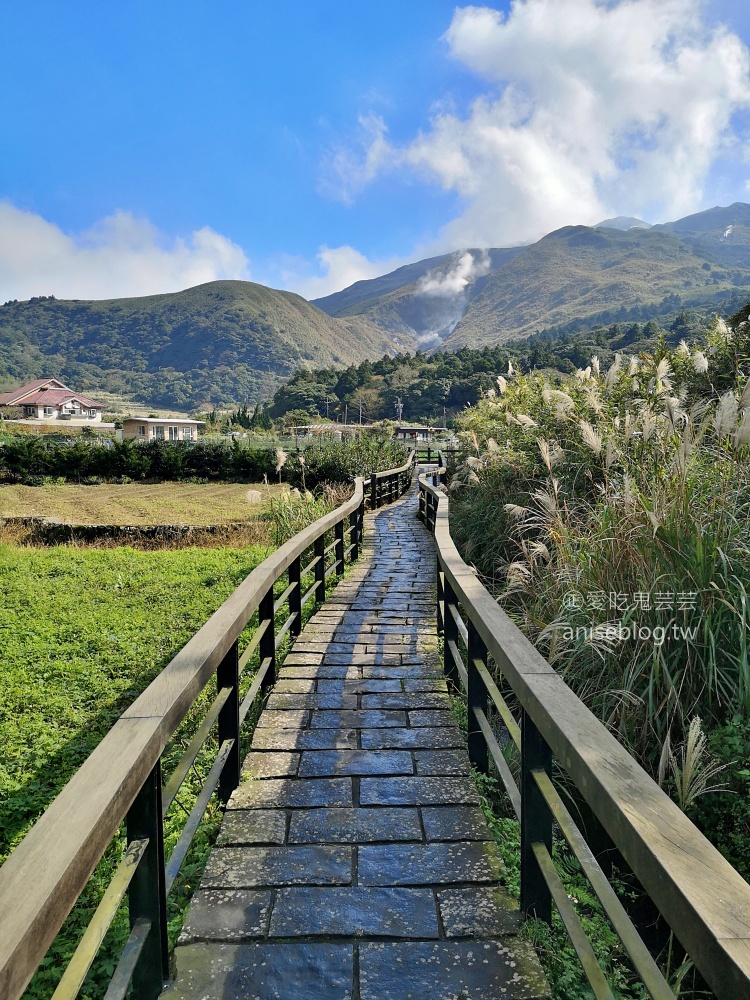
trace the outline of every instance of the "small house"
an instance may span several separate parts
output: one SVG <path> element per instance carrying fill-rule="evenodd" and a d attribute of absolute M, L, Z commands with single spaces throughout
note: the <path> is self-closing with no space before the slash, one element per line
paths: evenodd
<path fill-rule="evenodd" d="M 22 409 L 24 418 L 46 421 L 65 420 L 72 420 L 84 422 L 101 422 L 104 405 L 74 391 L 57 379 L 49 378 L 36 380 L 18 389 L 0 394 L 0 411 L 5 407 L 17 407 Z"/>
<path fill-rule="evenodd" d="M 123 419 L 122 435 L 123 439 L 134 439 L 144 442 L 157 440 L 180 441 L 196 441 L 198 434 L 198 428 L 205 422 L 186 418 L 159 418 L 131 417 Z"/>

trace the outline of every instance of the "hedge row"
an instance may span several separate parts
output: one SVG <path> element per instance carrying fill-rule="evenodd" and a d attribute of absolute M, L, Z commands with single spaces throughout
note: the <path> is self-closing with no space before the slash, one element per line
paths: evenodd
<path fill-rule="evenodd" d="M 20 435 L 0 443 L 0 477 L 32 484 L 58 478 L 78 482 L 157 480 L 161 481 L 212 480 L 259 482 L 266 476 L 270 482 L 278 479 L 279 456 L 274 449 L 253 447 L 238 438 L 230 442 L 202 441 L 192 444 L 162 441 L 139 443 L 131 440 L 117 441 L 86 439 L 65 440 Z M 391 467 L 403 461 L 403 450 L 395 442 L 363 439 L 352 442 L 336 442 L 310 446 L 302 452 L 285 456 L 281 471 L 281 479 L 295 486 L 312 488 L 323 482 L 348 482 L 356 475 L 367 475 L 373 470 Z"/>

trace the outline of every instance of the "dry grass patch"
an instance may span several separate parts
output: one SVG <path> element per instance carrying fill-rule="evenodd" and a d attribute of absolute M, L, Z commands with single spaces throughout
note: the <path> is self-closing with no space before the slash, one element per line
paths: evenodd
<path fill-rule="evenodd" d="M 260 513 L 261 505 L 257 500 L 258 492 L 262 498 L 279 495 L 283 490 L 277 485 L 223 483 L 201 484 L 169 483 L 145 484 L 111 484 L 91 486 L 67 483 L 37 487 L 14 485 L 0 486 L 0 517 L 50 517 L 77 524 L 145 525 L 172 524 L 209 525 L 255 517 Z M 248 501 L 249 490 L 257 491 L 252 502 Z"/>

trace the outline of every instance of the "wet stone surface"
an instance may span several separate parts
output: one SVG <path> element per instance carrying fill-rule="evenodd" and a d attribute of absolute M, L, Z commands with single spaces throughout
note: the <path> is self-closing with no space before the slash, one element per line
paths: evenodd
<path fill-rule="evenodd" d="M 538 963 L 526 944 L 517 940 L 518 908 L 503 890 L 501 858 L 480 808 L 461 732 L 455 724 L 437 651 L 432 540 L 415 518 L 415 495 L 368 516 L 361 558 L 312 617 L 287 656 L 256 727 L 240 784 L 231 798 L 176 950 L 177 979 L 165 995 L 178 1000 L 408 1000 L 508 1000 L 548 996 Z"/>
<path fill-rule="evenodd" d="M 188 915 L 179 939 L 180 944 L 203 940 L 229 941 L 263 937 L 267 934 L 272 895 L 271 891 L 218 889 L 214 890 L 199 890 L 192 898 Z"/>
<path fill-rule="evenodd" d="M 409 777 L 363 778 L 360 787 L 360 804 L 365 805 L 423 805 L 446 804 L 474 804 L 479 802 L 478 792 L 467 778 L 449 777 Z"/>
<path fill-rule="evenodd" d="M 339 809 L 298 810 L 292 814 L 289 835 L 290 844 L 297 842 L 322 843 L 328 842 L 345 843 L 364 843 L 372 841 L 398 842 L 403 841 L 422 841 L 422 832 L 418 811 L 414 809 L 380 808 L 343 808 Z"/>
<path fill-rule="evenodd" d="M 259 809 L 233 810 L 226 812 L 216 843 L 220 846 L 267 844 L 284 844 L 286 835 L 287 815 L 282 809 L 263 810 Z"/>
<path fill-rule="evenodd" d="M 177 981 L 166 995 L 177 1000 L 228 1000 L 232 998 L 247 1000 L 291 1000 L 298 997 L 319 1000 L 351 1000 L 353 993 L 353 946 L 345 944 L 317 943 L 279 943 L 260 942 L 251 944 L 196 944 L 179 947 L 176 952 L 177 968 Z"/>
<path fill-rule="evenodd" d="M 351 847 L 315 846 L 302 845 L 285 847 L 257 847 L 250 850 L 238 847 L 215 848 L 209 857 L 201 884 L 202 888 L 249 888 L 261 886 L 276 886 L 300 884 L 319 884 L 346 885 L 351 882 Z"/>
<path fill-rule="evenodd" d="M 413 942 L 373 944 L 363 944 L 359 951 L 360 994 L 361 1000 L 443 1000 L 528 1000 L 550 996 L 546 982 L 528 949 L 522 946 L 509 946 L 504 942 L 479 941 L 475 942 Z"/>
<path fill-rule="evenodd" d="M 493 843 L 481 842 L 458 842 L 450 843 L 377 845 L 367 845 L 359 848 L 359 882 L 364 885 L 418 885 L 454 883 L 477 883 L 496 882 L 502 873 L 502 862 L 496 847 Z"/>
<path fill-rule="evenodd" d="M 386 730 L 362 730 L 362 748 L 369 749 L 403 748 L 408 749 L 437 749 L 460 748 L 465 757 L 464 741 L 457 727 L 449 728 L 419 728 L 415 729 L 397 728 Z"/>
<path fill-rule="evenodd" d="M 307 752 L 303 754 L 299 773 L 301 777 L 332 775 L 409 775 L 413 773 L 413 761 L 410 752 L 394 750 L 332 750 L 330 751 Z"/>
<path fill-rule="evenodd" d="M 271 936 L 290 937 L 308 935 L 438 938 L 438 928 L 433 893 L 430 889 L 358 887 L 343 888 L 298 887 L 280 890 L 277 894 L 270 930 Z"/>
<path fill-rule="evenodd" d="M 457 806 L 459 807 L 443 807 L 423 808 L 421 812 L 426 836 L 428 841 L 476 840 L 491 840 L 491 835 L 485 818 L 480 808 Z"/>

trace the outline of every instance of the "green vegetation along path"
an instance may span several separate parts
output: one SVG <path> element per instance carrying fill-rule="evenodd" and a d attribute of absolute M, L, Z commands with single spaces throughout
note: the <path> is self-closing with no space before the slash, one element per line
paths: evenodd
<path fill-rule="evenodd" d="M 478 803 L 461 734 L 454 722 L 437 655 L 431 538 L 417 521 L 414 494 L 366 518 L 366 543 L 359 564 L 310 621 L 287 658 L 257 727 L 240 786 L 230 801 L 218 839 L 193 902 L 176 953 L 177 979 L 168 994 L 173 1000 L 215 1000 L 241 997 L 322 1000 L 455 1000 L 548 997 L 547 986 L 531 947 L 514 937 L 519 917 L 501 886 L 501 862 Z"/>

